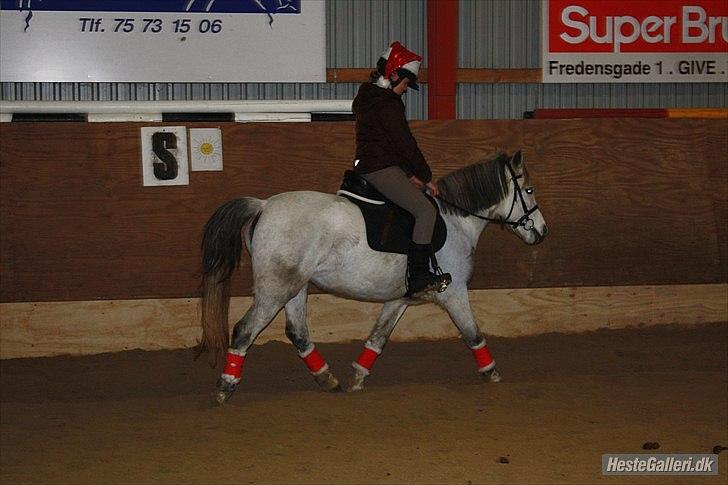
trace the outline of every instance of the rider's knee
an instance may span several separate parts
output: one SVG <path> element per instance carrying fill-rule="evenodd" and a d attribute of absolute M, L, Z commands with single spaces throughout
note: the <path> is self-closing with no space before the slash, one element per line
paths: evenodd
<path fill-rule="evenodd" d="M 416 213 L 414 214 L 416 219 L 418 220 L 434 222 L 437 216 L 437 211 L 433 205 L 428 202 L 427 203 L 418 208 Z"/>

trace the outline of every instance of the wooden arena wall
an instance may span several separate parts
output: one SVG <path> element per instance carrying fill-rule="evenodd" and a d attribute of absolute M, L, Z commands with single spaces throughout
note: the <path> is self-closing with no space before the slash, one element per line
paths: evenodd
<path fill-rule="evenodd" d="M 63 333 L 64 318 L 74 313 L 74 302 L 84 308 L 102 304 L 98 317 L 134 300 L 134 308 L 166 301 L 190 302 L 197 297 L 200 235 L 206 219 L 219 204 L 237 196 L 267 197 L 286 190 L 336 191 L 342 172 L 351 165 L 354 153 L 354 125 L 350 122 L 310 123 L 183 123 L 188 127 L 221 127 L 223 136 L 224 172 L 191 172 L 189 186 L 142 187 L 140 128 L 154 123 L 0 123 L 0 299 L 2 311 L 3 357 L 14 356 L 35 337 L 32 317 L 41 304 L 56 310 L 44 315 Z M 544 244 L 529 247 L 495 225 L 486 230 L 478 248 L 472 290 L 556 291 L 564 300 L 549 300 L 553 307 L 575 304 L 573 295 L 596 288 L 607 298 L 621 292 L 615 287 L 629 287 L 650 295 L 643 303 L 653 308 L 655 292 L 664 287 L 684 288 L 693 306 L 713 309 L 695 319 L 725 320 L 728 276 L 728 120 L 587 119 L 583 120 L 473 120 L 412 122 L 412 128 L 437 177 L 503 151 L 522 149 L 550 234 Z M 233 296 L 249 297 L 252 280 L 245 264 L 234 280 Z M 148 315 L 158 315 L 158 303 L 153 304 Z M 121 343 L 101 350 L 128 348 Z M 600 311 L 594 311 L 596 329 Z M 640 316 L 626 322 L 641 323 Z"/>

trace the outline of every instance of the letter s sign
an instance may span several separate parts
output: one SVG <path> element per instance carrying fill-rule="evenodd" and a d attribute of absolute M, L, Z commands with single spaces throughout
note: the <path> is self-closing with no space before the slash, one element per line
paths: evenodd
<path fill-rule="evenodd" d="M 164 186 L 189 185 L 189 161 L 187 128 L 183 126 L 157 126 L 155 127 L 141 127 L 141 134 L 142 173 L 144 186 Z"/>
<path fill-rule="evenodd" d="M 177 150 L 177 138 L 174 133 L 166 132 L 155 132 L 152 137 L 152 150 L 157 159 L 153 162 L 154 176 L 161 180 L 172 180 L 176 178 L 178 174 L 178 163 L 176 157 L 169 150 Z"/>

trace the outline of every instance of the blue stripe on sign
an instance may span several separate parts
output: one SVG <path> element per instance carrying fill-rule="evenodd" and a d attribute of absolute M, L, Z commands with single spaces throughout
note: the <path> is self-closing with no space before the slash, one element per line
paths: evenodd
<path fill-rule="evenodd" d="M 301 0 L 101 0 L 97 1 L 83 0 L 0 0 L 0 10 L 66 11 L 158 12 L 163 13 L 197 13 L 201 12 L 220 13 L 286 13 L 297 14 L 301 13 Z"/>

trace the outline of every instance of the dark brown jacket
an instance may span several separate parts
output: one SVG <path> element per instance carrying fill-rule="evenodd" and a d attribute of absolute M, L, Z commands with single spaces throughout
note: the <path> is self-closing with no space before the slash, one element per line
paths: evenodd
<path fill-rule="evenodd" d="M 382 88 L 373 83 L 364 83 L 360 87 L 357 95 L 353 102 L 352 109 L 356 116 L 356 157 L 359 161 L 355 168 L 356 173 L 366 174 L 392 166 L 400 166 L 408 176 L 415 175 L 424 183 L 428 183 L 432 177 L 431 171 L 410 130 L 405 115 L 405 107 L 400 96 L 389 89 Z"/>

